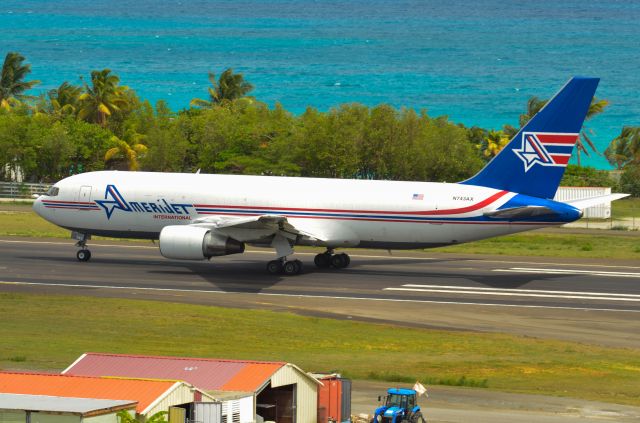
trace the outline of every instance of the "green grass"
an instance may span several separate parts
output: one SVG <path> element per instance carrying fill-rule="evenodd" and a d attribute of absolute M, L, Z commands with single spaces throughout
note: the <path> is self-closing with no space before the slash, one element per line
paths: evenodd
<path fill-rule="evenodd" d="M 425 383 L 470 386 L 515 392 L 548 394 L 636 405 L 640 405 L 640 350 L 608 348 L 561 341 L 536 339 L 502 334 L 451 332 L 300 316 L 281 312 L 232 309 L 151 301 L 0 293 L 0 340 L 0 368 L 58 370 L 70 364 L 85 351 L 288 361 L 298 364 L 307 371 L 338 371 L 351 378 L 406 382 L 421 381 Z"/>
<path fill-rule="evenodd" d="M 613 219 L 616 219 L 634 217 L 640 219 L 640 198 L 634 198 L 626 197 L 626 198 L 612 202 L 612 215 Z"/>
<path fill-rule="evenodd" d="M 621 232 L 621 234 L 601 233 L 597 230 L 587 234 L 564 233 L 560 230 L 554 233 L 540 232 L 530 232 L 500 237 L 432 250 L 437 251 L 457 253 L 529 256 L 635 259 L 640 259 L 640 232 Z M 0 204 L 0 236 L 15 236 L 69 238 L 69 232 L 50 223 L 41 218 L 31 211 L 30 206 L 22 205 L 6 205 Z M 96 237 L 94 239 L 108 239 Z"/>
<path fill-rule="evenodd" d="M 552 233 L 542 232 L 530 232 L 499 237 L 475 242 L 436 249 L 435 251 L 457 253 L 506 255 L 519 256 L 535 256 L 585 258 L 640 259 L 640 232 L 615 234 L 598 234 L 598 230 L 594 230 L 592 234 L 563 233 L 560 231 Z"/>
<path fill-rule="evenodd" d="M 0 204 L 0 236 L 54 237 L 59 238 L 69 238 L 69 231 L 65 230 L 54 225 L 41 218 L 33 212 L 29 211 L 30 207 L 24 206 L 8 206 Z"/>

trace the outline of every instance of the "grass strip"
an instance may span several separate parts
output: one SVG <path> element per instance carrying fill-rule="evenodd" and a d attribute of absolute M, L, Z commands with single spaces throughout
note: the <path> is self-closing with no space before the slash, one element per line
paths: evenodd
<path fill-rule="evenodd" d="M 547 394 L 635 405 L 640 405 L 640 354 L 638 350 L 601 347 L 562 341 L 536 339 L 509 335 L 442 331 L 300 316 L 281 312 L 222 308 L 154 301 L 0 293 L 0 368 L 62 370 L 85 351 L 288 361 L 295 363 L 308 371 L 338 371 L 351 378 L 406 382 L 421 381 L 428 384 L 460 385 L 515 392 Z"/>
<path fill-rule="evenodd" d="M 640 259 L 640 232 L 636 232 L 631 236 L 599 234 L 595 231 L 587 234 L 531 232 L 498 237 L 464 244 L 433 249 L 437 251 L 453 253 L 504 255 L 513 256 L 530 256 L 575 258 L 628 259 Z"/>
<path fill-rule="evenodd" d="M 593 234 L 551 233 L 531 232 L 500 237 L 432 250 L 437 251 L 456 253 L 506 255 L 521 256 L 544 256 L 578 258 L 640 259 L 640 232 L 635 232 L 631 235 L 626 236 L 605 234 L 599 235 L 595 230 Z M 29 206 L 0 206 L 0 236 L 15 236 L 69 238 L 69 232 L 50 223 L 41 218 L 31 211 Z M 95 239 L 105 239 L 96 236 Z"/>

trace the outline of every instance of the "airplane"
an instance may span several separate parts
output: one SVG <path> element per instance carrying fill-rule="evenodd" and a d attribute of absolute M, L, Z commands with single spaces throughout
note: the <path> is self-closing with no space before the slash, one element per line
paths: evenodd
<path fill-rule="evenodd" d="M 574 77 L 519 131 L 504 149 L 473 177 L 458 183 L 444 183 L 206 174 L 100 171 L 73 175 L 58 182 L 34 201 L 33 210 L 47 220 L 70 231 L 78 246 L 77 259 L 84 263 L 92 257 L 86 242 L 93 236 L 101 236 L 159 240 L 160 254 L 168 259 L 197 260 L 245 252 L 245 245 L 266 246 L 274 248 L 276 258 L 267 263 L 267 271 L 272 274 L 297 275 L 303 270 L 300 260 L 287 260 L 297 246 L 319 246 L 327 249 L 314 257 L 316 267 L 340 269 L 350 265 L 350 255 L 334 251 L 343 248 L 422 249 L 462 243 L 572 222 L 580 218 L 585 208 L 624 197 L 628 194 L 616 194 L 566 202 L 552 201 L 568 163 L 598 83 L 598 78 Z"/>

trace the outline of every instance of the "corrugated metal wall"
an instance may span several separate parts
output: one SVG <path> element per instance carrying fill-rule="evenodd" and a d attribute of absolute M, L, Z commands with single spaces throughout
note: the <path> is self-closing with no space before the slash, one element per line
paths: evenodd
<path fill-rule="evenodd" d="M 559 187 L 559 188 L 554 198 L 554 200 L 562 202 L 572 200 L 583 199 L 611 194 L 611 187 Z M 607 219 L 611 217 L 611 201 L 598 206 L 587 208 L 585 211 L 584 217 L 593 218 Z"/>
<path fill-rule="evenodd" d="M 145 413 L 145 417 L 148 417 L 160 411 L 168 411 L 169 407 L 182 404 L 194 402 L 195 398 L 194 392 L 190 386 L 183 383 L 176 386 L 172 391 L 153 406 L 149 411 Z M 207 395 L 202 395 L 201 402 L 211 402 L 214 400 Z"/>
<path fill-rule="evenodd" d="M 249 396 L 235 400 L 239 402 L 240 418 L 240 423 L 249 423 L 255 421 L 254 406 L 254 396 Z"/>
<path fill-rule="evenodd" d="M 200 402 L 194 404 L 194 417 L 195 423 L 221 423 L 222 419 L 222 403 L 204 403 Z"/>
<path fill-rule="evenodd" d="M 279 369 L 271 378 L 271 383 L 272 387 L 276 387 L 286 385 L 297 384 L 296 419 L 296 423 L 316 423 L 317 419 L 317 383 L 315 383 L 307 376 L 291 365 L 287 364 Z"/>

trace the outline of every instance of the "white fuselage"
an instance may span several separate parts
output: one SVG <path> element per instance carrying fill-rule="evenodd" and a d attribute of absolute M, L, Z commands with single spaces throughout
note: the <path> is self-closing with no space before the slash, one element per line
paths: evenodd
<path fill-rule="evenodd" d="M 421 248 L 460 243 L 547 226 L 557 222 L 522 222 L 492 221 L 483 218 L 483 212 L 495 210 L 514 197 L 515 193 L 475 186 L 450 183 L 437 183 L 225 175 L 102 171 L 72 176 L 56 183 L 57 196 L 40 196 L 34 207 L 37 213 L 59 226 L 80 232 L 107 236 L 156 239 L 164 226 L 192 224 L 196 219 L 214 216 L 247 216 L 270 215 L 285 216 L 292 225 L 310 233 L 323 234 L 324 243 L 300 237 L 297 244 L 324 245 L 328 247 Z"/>

